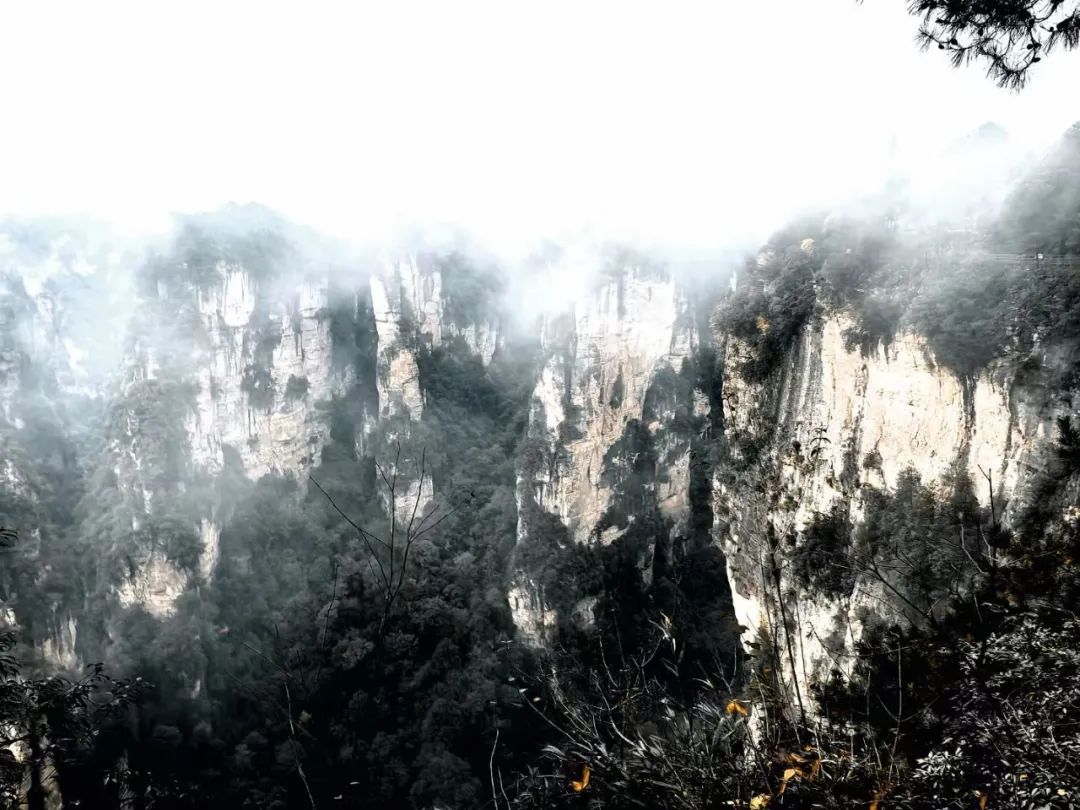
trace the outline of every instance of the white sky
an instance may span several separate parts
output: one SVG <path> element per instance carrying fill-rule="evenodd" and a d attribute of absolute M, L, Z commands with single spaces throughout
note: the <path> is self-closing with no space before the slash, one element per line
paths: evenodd
<path fill-rule="evenodd" d="M 213 2 L 39 2 L 0 5 L 0 71 L 4 114 L 0 135 L 0 213 L 91 213 L 138 228 L 154 226 L 167 211 L 202 210 L 230 201 L 258 201 L 318 227 L 356 240 L 378 237 L 405 222 L 450 222 L 506 246 L 588 225 L 598 233 L 709 247 L 777 226 L 794 207 L 817 199 L 843 196 L 877 180 L 893 133 L 909 157 L 929 152 L 991 119 L 1034 147 L 1051 142 L 1080 114 L 1071 104 L 1080 75 L 1080 54 L 1054 54 L 1020 95 L 997 89 L 977 68 L 954 71 L 940 52 L 919 52 L 904 0 L 777 0 L 639 3 L 624 0 L 321 3 Z"/>

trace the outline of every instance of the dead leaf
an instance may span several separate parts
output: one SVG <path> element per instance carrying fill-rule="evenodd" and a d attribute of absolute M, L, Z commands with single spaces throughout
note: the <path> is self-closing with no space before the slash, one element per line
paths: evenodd
<path fill-rule="evenodd" d="M 869 806 L 868 810 L 879 810 L 880 803 L 889 792 L 891 789 L 891 785 L 878 791 L 875 795 Z"/>
<path fill-rule="evenodd" d="M 571 788 L 576 792 L 582 792 L 588 787 L 590 780 L 590 769 L 587 764 L 582 766 L 582 775 L 580 780 L 571 781 Z"/>
<path fill-rule="evenodd" d="M 736 699 L 733 699 L 726 705 L 725 709 L 727 714 L 732 715 L 748 716 L 748 710 L 742 702 Z"/>
<path fill-rule="evenodd" d="M 786 790 L 789 781 L 802 775 L 798 769 L 794 768 L 787 768 L 784 772 L 777 795 L 783 795 Z"/>
<path fill-rule="evenodd" d="M 753 797 L 750 802 L 750 810 L 764 810 L 768 805 L 771 797 L 767 794 L 760 794 Z"/>

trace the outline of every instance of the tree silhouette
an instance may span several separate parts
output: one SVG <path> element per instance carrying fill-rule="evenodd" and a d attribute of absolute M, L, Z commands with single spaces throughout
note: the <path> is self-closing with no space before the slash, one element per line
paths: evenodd
<path fill-rule="evenodd" d="M 924 50 L 933 47 L 949 52 L 956 67 L 978 61 L 987 64 L 987 74 L 1000 86 L 1018 90 L 1026 84 L 1031 69 L 1058 46 L 1070 51 L 1080 43 L 1080 2 L 1065 0 L 910 0 L 909 12 L 922 19 L 918 38 Z"/>

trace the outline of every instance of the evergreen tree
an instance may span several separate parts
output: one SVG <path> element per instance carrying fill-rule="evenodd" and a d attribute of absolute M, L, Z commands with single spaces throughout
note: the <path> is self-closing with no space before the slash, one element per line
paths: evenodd
<path fill-rule="evenodd" d="M 986 64 L 987 72 L 1000 86 L 1019 89 L 1028 81 L 1031 68 L 1057 47 L 1070 51 L 1080 45 L 1080 5 L 1073 0 L 910 0 L 909 12 L 921 18 L 920 40 L 924 48 L 936 47 L 951 54 L 955 66 L 977 61 Z"/>

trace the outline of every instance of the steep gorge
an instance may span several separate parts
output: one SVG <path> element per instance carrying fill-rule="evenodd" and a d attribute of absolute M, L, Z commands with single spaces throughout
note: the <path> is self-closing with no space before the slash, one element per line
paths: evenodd
<path fill-rule="evenodd" d="M 804 327 L 778 374 L 761 384 L 732 373 L 748 350 L 739 339 L 714 335 L 708 320 L 725 278 L 704 287 L 645 259 L 623 255 L 601 268 L 580 268 L 597 279 L 585 298 L 543 319 L 526 428 L 516 466 L 517 546 L 529 546 L 549 515 L 566 528 L 565 543 L 608 545 L 654 510 L 671 539 L 704 529 L 725 553 L 737 619 L 751 633 L 770 615 L 768 587 L 760 581 L 764 536 L 797 537 L 811 518 L 842 504 L 854 525 L 860 520 L 860 487 L 894 488 L 901 472 L 910 468 L 929 484 L 960 468 L 979 483 L 975 493 L 986 506 L 992 489 L 1001 518 L 1007 523 L 1030 470 L 1037 470 L 1057 417 L 1069 412 L 1066 390 L 1048 396 L 1052 373 L 1067 371 L 1072 356 L 1065 345 L 1043 348 L 1043 371 L 1017 381 L 1017 370 L 1002 363 L 967 381 L 935 363 L 931 349 L 912 331 L 865 355 L 844 338 L 854 323 L 844 312 L 823 312 Z M 360 455 L 377 453 L 409 435 L 425 406 L 417 355 L 456 340 L 485 366 L 504 348 L 501 304 L 493 295 L 462 314 L 435 257 L 416 254 L 366 262 L 366 270 L 299 272 L 280 256 L 262 256 L 262 267 L 222 254 L 209 269 L 181 245 L 175 257 L 141 278 L 148 290 L 134 311 L 118 376 L 79 387 L 103 408 L 106 440 L 103 470 L 116 501 L 96 504 L 112 520 L 130 524 L 126 574 L 112 580 L 118 605 L 165 617 L 184 590 L 213 580 L 222 525 L 232 507 L 215 482 L 230 464 L 252 482 L 269 473 L 301 478 L 316 464 L 332 428 L 327 403 L 351 397 L 359 410 L 354 441 Z M 55 347 L 72 347 L 62 310 L 45 320 L 49 299 L 28 297 L 10 275 L 5 409 L 11 430 L 21 430 L 15 411 L 34 389 L 19 381 L 19 368 L 47 369 L 53 408 L 75 392 L 57 383 Z M 537 644 L 553 629 L 557 610 L 528 566 L 515 564 L 509 598 L 519 630 Z M 811 606 L 815 636 L 843 633 L 851 606 Z M 74 616 L 59 622 L 64 638 L 42 639 L 71 662 Z M 6 457 L 9 493 L 26 488 L 15 452 Z M 115 558 L 120 550 L 96 548 L 96 560 Z M 806 655 L 820 665 L 826 652 L 818 645 Z M 706 474 L 694 465 L 712 454 L 714 462 Z M 274 240 L 255 229 L 240 238 L 265 239 Z M 423 503 L 434 496 L 429 474 Z"/>
<path fill-rule="evenodd" d="M 920 283 L 872 278 L 860 288 L 845 275 L 869 237 L 842 221 L 788 229 L 730 282 L 726 266 L 703 274 L 630 251 L 607 251 L 569 269 L 591 280 L 582 295 L 530 322 L 515 313 L 497 263 L 462 252 L 405 249 L 380 255 L 350 252 L 261 212 L 231 212 L 188 220 L 176 236 L 145 254 L 111 252 L 67 232 L 7 234 L 0 330 L 3 478 L 0 520 L 21 530 L 21 551 L 3 574 L 4 620 L 18 629 L 43 668 L 70 670 L 103 658 L 125 672 L 151 672 L 161 696 L 143 731 L 193 745 L 209 734 L 233 757 L 254 757 L 242 723 L 229 733 L 230 710 L 253 713 L 231 686 L 263 665 L 261 645 L 281 647 L 283 656 L 319 654 L 348 674 L 369 665 L 363 601 L 380 579 L 344 514 L 381 537 L 428 514 L 438 529 L 417 546 L 409 589 L 421 613 L 411 630 L 405 694 L 430 677 L 459 698 L 416 698 L 417 729 L 471 694 L 476 700 L 434 749 L 386 736 L 406 722 L 388 710 L 370 739 L 407 763 L 384 794 L 426 783 L 418 807 L 442 798 L 446 762 L 480 774 L 487 754 L 468 733 L 521 710 L 513 660 L 489 652 L 505 644 L 525 656 L 552 651 L 610 621 L 628 644 L 639 616 L 659 611 L 697 664 L 748 653 L 766 636 L 787 652 L 778 659 L 793 707 L 848 663 L 863 636 L 900 618 L 916 624 L 940 609 L 910 592 L 909 572 L 868 570 L 855 552 L 893 499 L 916 493 L 959 509 L 960 550 L 969 548 L 964 532 L 1022 532 L 1022 517 L 1038 506 L 1051 525 L 1075 524 L 1068 498 L 1047 498 L 1046 481 L 1062 419 L 1078 416 L 1080 337 L 1068 324 L 1071 283 L 1059 284 L 1065 305 L 1035 312 L 1020 291 L 1030 283 L 1019 265 L 1000 275 L 1012 310 L 993 319 L 1002 348 L 967 366 L 968 325 L 927 328 L 940 276 L 952 284 L 981 259 L 978 247 L 959 247 Z M 885 298 L 899 289 L 915 303 L 883 329 L 866 299 L 844 299 L 845 290 L 868 287 Z M 343 780 L 355 757 L 375 756 L 356 743 L 325 767 Z M 120 276 L 134 289 L 123 308 L 102 297 Z M 468 807 L 476 774 L 453 801 Z M 356 684 L 348 706 L 371 706 Z M 464 671 L 485 688 L 468 691 Z"/>

